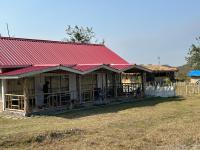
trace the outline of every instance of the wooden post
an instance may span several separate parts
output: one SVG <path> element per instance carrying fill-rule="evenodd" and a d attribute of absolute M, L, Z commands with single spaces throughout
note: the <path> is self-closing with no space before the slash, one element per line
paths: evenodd
<path fill-rule="evenodd" d="M 117 80 L 116 82 L 117 78 L 116 75 L 118 74 L 114 73 L 114 97 L 117 97 L 118 93 L 117 95 Z"/>
<path fill-rule="evenodd" d="M 81 92 L 82 94 L 81 89 L 81 75 L 77 75 L 77 85 L 76 89 L 77 87 L 77 92 L 80 105 L 82 102 L 82 97 Z"/>
<path fill-rule="evenodd" d="M 26 116 L 29 112 L 29 108 L 28 97 L 28 91 L 27 82 L 28 82 L 26 78 L 24 79 L 23 80 L 23 88 L 24 102 L 24 108 L 25 114 Z"/>
<path fill-rule="evenodd" d="M 146 72 L 142 72 L 142 91 L 144 97 L 145 95 L 145 91 L 146 77 Z"/>
<path fill-rule="evenodd" d="M 187 84 L 185 87 L 186 89 L 186 93 L 185 91 L 186 95 L 187 97 L 187 90 L 188 92 L 187 88 Z"/>
<path fill-rule="evenodd" d="M 106 71 L 105 76 L 105 85 L 106 83 L 105 88 L 105 100 L 107 100 L 108 87 L 108 73 Z"/>
<path fill-rule="evenodd" d="M 102 78 L 102 89 L 103 93 L 102 91 L 103 95 L 103 101 L 106 101 L 106 96 L 105 83 L 104 84 L 105 78 L 105 73 L 103 73 L 101 74 Z"/>
<path fill-rule="evenodd" d="M 2 94 L 2 100 L 3 112 L 5 110 L 6 106 L 6 101 L 5 97 L 6 91 L 6 80 L 4 79 L 2 79 L 2 88 L 1 86 Z"/>

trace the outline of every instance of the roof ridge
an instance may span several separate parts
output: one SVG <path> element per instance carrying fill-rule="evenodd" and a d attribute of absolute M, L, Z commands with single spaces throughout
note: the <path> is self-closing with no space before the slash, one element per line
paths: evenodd
<path fill-rule="evenodd" d="M 127 63 L 128 64 L 124 63 L 122 64 L 109 64 L 112 65 L 135 65 L 137 64 L 133 64 Z"/>
<path fill-rule="evenodd" d="M 40 39 L 26 38 L 11 37 L 6 37 L 0 36 L 0 39 L 8 40 L 12 40 L 25 41 L 36 42 L 51 43 L 56 43 L 65 44 L 80 45 L 96 46 L 106 46 L 102 44 L 89 43 L 85 43 L 71 42 L 60 41 L 54 40 L 48 40 Z"/>

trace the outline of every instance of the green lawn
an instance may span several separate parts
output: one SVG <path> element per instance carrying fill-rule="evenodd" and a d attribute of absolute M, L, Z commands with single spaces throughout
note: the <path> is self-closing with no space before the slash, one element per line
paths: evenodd
<path fill-rule="evenodd" d="M 196 97 L 178 98 L 160 98 L 148 99 L 137 102 L 132 102 L 120 104 L 98 107 L 85 110 L 74 111 L 59 115 L 53 116 L 37 116 L 24 119 L 8 119 L 4 117 L 0 117 L 0 149 L 92 149 L 146 149 L 144 150 L 153 149 L 188 149 L 192 148 L 200 149 L 200 96 L 194 96 Z"/>

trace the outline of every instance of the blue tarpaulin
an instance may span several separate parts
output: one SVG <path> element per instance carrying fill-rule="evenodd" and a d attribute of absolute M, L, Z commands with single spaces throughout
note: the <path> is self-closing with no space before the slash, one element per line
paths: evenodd
<path fill-rule="evenodd" d="M 200 77 L 200 70 L 193 70 L 189 72 L 188 75 L 190 77 Z"/>

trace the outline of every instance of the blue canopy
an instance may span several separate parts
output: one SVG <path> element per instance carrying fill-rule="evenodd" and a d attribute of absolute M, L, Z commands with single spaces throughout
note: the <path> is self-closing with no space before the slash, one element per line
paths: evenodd
<path fill-rule="evenodd" d="M 188 71 L 188 76 L 191 77 L 200 77 L 200 70 L 193 70 L 189 72 Z"/>

